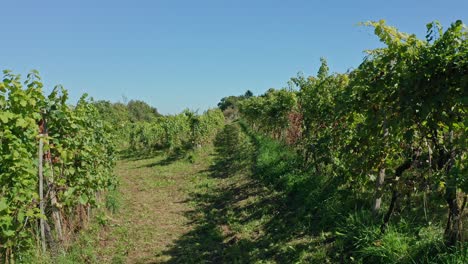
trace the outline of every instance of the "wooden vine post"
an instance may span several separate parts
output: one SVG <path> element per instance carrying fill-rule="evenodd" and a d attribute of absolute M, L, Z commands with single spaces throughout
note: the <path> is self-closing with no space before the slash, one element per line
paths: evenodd
<path fill-rule="evenodd" d="M 45 218 L 44 202 L 43 169 L 43 150 L 44 124 L 44 120 L 42 120 L 40 125 L 39 144 L 38 164 L 39 184 L 39 194 L 40 204 L 39 202 L 41 216 L 39 220 L 40 222 L 40 226 L 41 244 L 43 253 L 47 252 L 46 251 L 45 228 L 45 221 L 44 216 Z"/>

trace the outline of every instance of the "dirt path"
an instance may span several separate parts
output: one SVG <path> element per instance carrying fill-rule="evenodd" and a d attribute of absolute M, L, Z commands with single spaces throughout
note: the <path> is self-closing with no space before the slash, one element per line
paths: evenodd
<path fill-rule="evenodd" d="M 109 263 L 162 263 L 171 261 L 170 249 L 174 247 L 173 242 L 191 230 L 192 226 L 187 216 L 191 210 L 189 192 L 198 178 L 202 178 L 207 168 L 207 158 L 201 158 L 200 162 L 192 163 L 186 160 L 176 160 L 170 157 L 161 156 L 149 159 L 134 160 L 128 159 L 119 161 L 116 168 L 116 172 L 120 180 L 120 209 L 117 214 L 112 215 L 108 225 L 99 236 L 101 247 L 99 254 L 100 262 Z"/>

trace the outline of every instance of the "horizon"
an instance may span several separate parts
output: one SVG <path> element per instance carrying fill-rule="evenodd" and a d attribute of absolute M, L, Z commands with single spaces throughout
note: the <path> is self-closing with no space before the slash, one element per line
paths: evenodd
<path fill-rule="evenodd" d="M 319 5 L 306 1 L 283 2 L 262 0 L 254 3 L 247 1 L 232 3 L 213 1 L 200 1 L 196 3 L 185 1 L 140 1 L 137 6 L 121 1 L 104 1 L 97 3 L 86 1 L 77 3 L 21 1 L 2 3 L 3 14 L 0 21 L 3 25 L 5 39 L 0 57 L 0 68 L 24 76 L 32 69 L 38 70 L 44 82 L 44 90 L 49 93 L 55 85 L 62 85 L 69 90 L 72 104 L 85 92 L 96 100 L 122 102 L 125 96 L 128 100 L 141 100 L 158 109 L 161 114 L 174 114 L 188 108 L 202 112 L 209 108 L 215 107 L 221 98 L 231 95 L 240 95 L 249 90 L 258 95 L 269 89 L 286 87 L 289 79 L 301 71 L 306 75 L 315 75 L 320 65 L 319 57 L 326 57 L 331 73 L 343 73 L 358 66 L 364 57 L 364 51 L 380 47 L 380 42 L 369 27 L 357 26 L 358 22 L 383 19 L 403 32 L 412 33 L 424 39 L 427 23 L 438 19 L 445 29 L 457 20 L 468 21 L 468 2 L 455 0 L 442 3 L 438 1 L 412 2 L 399 0 L 391 3 L 383 1 L 355 1 L 351 3 L 323 3 Z"/>

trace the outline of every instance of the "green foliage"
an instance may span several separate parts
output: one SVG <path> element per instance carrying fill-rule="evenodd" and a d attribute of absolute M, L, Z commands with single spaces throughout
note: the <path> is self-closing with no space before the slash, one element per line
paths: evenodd
<path fill-rule="evenodd" d="M 193 146 L 198 146 L 205 145 L 212 141 L 217 132 L 224 126 L 225 119 L 222 112 L 216 109 L 208 109 L 204 114 L 199 116 L 192 114 L 189 118 L 190 125 L 191 131 L 191 138 Z"/>
<path fill-rule="evenodd" d="M 11 256 L 13 251 L 21 251 L 33 244 L 29 227 L 33 221 L 41 216 L 37 207 L 37 166 L 36 162 L 38 127 L 37 123 L 41 117 L 40 108 L 45 105 L 45 99 L 42 93 L 42 85 L 38 76 L 34 73 L 29 75 L 25 83 L 26 89 L 22 86 L 20 77 L 4 70 L 4 78 L 0 85 L 0 190 L 0 255 Z"/>
<path fill-rule="evenodd" d="M 127 105 L 128 112 L 130 121 L 133 122 L 144 121 L 148 122 L 152 121 L 157 117 L 161 116 L 158 112 L 156 108 L 152 107 L 143 101 L 137 100 L 130 100 Z"/>
<path fill-rule="evenodd" d="M 182 149 L 199 147 L 210 143 L 214 138 L 217 133 L 224 125 L 224 117 L 222 113 L 219 109 L 210 109 L 201 115 L 187 110 L 180 114 L 160 117 L 152 122 L 141 122 L 132 124 L 130 132 L 130 149 L 134 151 L 147 153 L 156 150 L 162 150 L 177 151 Z"/>
<path fill-rule="evenodd" d="M 64 89 L 54 89 L 49 98 L 49 106 L 47 118 L 48 131 L 50 136 L 48 143 L 50 147 L 52 171 L 50 181 L 55 184 L 54 188 L 65 191 L 57 193 L 61 203 L 72 208 L 78 204 L 95 204 L 95 192 L 104 190 L 116 185 L 112 172 L 114 163 L 114 149 L 113 140 L 110 134 L 110 129 L 100 120 L 96 110 L 92 104 L 87 101 L 85 95 L 80 99 L 73 110 L 66 105 L 67 93 Z"/>
<path fill-rule="evenodd" d="M 103 120 L 112 123 L 125 124 L 125 123 L 130 121 L 130 114 L 128 109 L 128 105 L 126 105 L 122 103 L 112 103 L 108 101 L 101 100 L 99 101 L 93 102 L 93 104 L 96 108 L 100 115 L 102 119 Z"/>
<path fill-rule="evenodd" d="M 326 61 L 322 59 L 317 77 L 298 76 L 290 81 L 299 91 L 269 89 L 264 95 L 243 100 L 240 104 L 241 118 L 246 121 L 252 130 L 262 135 L 257 141 L 259 149 L 256 159 L 254 175 L 284 192 L 324 218 L 319 221 L 318 227 L 336 229 L 338 225 L 326 225 L 335 219 L 343 221 L 347 231 L 337 240 L 343 252 L 352 252 L 348 261 L 411 263 L 418 256 L 424 257 L 428 263 L 436 261 L 435 254 L 449 254 L 451 245 L 463 249 L 462 235 L 467 235 L 462 224 L 465 213 L 467 192 L 467 143 L 468 33 L 465 25 L 459 20 L 444 31 L 438 23 L 428 24 L 427 40 L 420 40 L 414 35 L 402 33 L 381 21 L 364 23 L 373 28 L 385 47 L 370 51 L 360 66 L 348 73 L 330 75 Z M 409 219 L 414 227 L 424 227 L 432 221 L 434 238 L 426 246 L 413 238 L 414 228 L 395 227 L 395 221 L 405 222 Z M 369 213 L 370 205 L 378 198 L 389 202 L 373 215 Z M 344 221 L 346 215 L 352 214 L 351 209 L 366 212 L 365 219 Z M 297 127 L 299 139 L 290 143 L 286 136 L 293 126 Z M 383 171 L 385 175 L 376 187 L 377 176 Z M 280 139 L 274 144 L 267 138 Z M 351 227 L 352 222 L 361 226 Z M 424 206 L 419 205 L 424 199 Z"/>
<path fill-rule="evenodd" d="M 100 116 L 100 119 L 104 121 L 112 130 L 117 143 L 118 143 L 117 147 L 120 149 L 124 149 L 128 148 L 131 133 L 134 133 L 134 129 L 139 129 L 140 127 L 139 123 L 150 122 L 154 122 L 163 115 L 158 113 L 157 109 L 140 100 L 131 100 L 126 104 L 118 102 L 114 103 L 107 101 L 99 100 L 101 101 L 92 102 L 96 108 Z"/>
<path fill-rule="evenodd" d="M 59 86 L 46 98 L 43 94 L 40 79 L 36 71 L 28 75 L 24 89 L 20 82 L 20 77 L 5 70 L 3 80 L 0 84 L 0 118 L 1 122 L 0 135 L 0 232 L 0 253 L 8 262 L 21 257 L 21 253 L 30 250 L 35 243 L 35 220 L 42 217 L 50 221 L 51 211 L 58 211 L 67 222 L 69 218 L 74 218 L 74 210 L 79 206 L 88 206 L 96 204 L 95 194 L 117 184 L 112 172 L 114 163 L 114 144 L 108 128 L 99 118 L 95 107 L 83 96 L 74 108 L 67 105 L 68 92 Z M 38 138 L 44 139 L 44 166 L 46 215 L 40 215 L 38 208 Z M 41 135 L 40 126 L 43 130 Z"/>
<path fill-rule="evenodd" d="M 262 96 L 255 97 L 251 97 L 241 102 L 239 106 L 239 109 L 242 116 L 251 126 L 266 133 L 270 133 L 274 138 L 283 138 L 286 134 L 282 132 L 289 126 L 289 115 L 296 105 L 296 93 L 285 89 L 277 90 L 271 89 Z"/>
<path fill-rule="evenodd" d="M 230 96 L 222 98 L 218 104 L 218 108 L 222 110 L 223 111 L 225 111 L 230 108 L 237 108 L 239 103 L 243 100 L 246 99 L 247 99 L 253 96 L 253 93 L 249 90 L 247 90 L 244 95 L 238 96 Z"/>
<path fill-rule="evenodd" d="M 112 128 L 112 133 L 118 143 L 117 147 L 121 148 L 125 148 L 128 143 L 130 130 L 131 126 L 129 125 L 130 121 L 130 116 L 127 105 L 118 102 L 114 103 L 107 101 L 99 100 L 92 103 L 96 109 L 100 116 L 99 118 L 110 128 Z"/>
<path fill-rule="evenodd" d="M 249 90 L 247 90 L 244 95 L 236 96 L 230 96 L 222 98 L 218 104 L 218 108 L 223 112 L 226 118 L 227 119 L 232 121 L 238 118 L 238 112 L 239 104 L 244 100 L 253 97 L 253 93 Z"/>
<path fill-rule="evenodd" d="M 218 104 L 218 107 L 223 111 L 227 110 L 228 108 L 232 108 L 236 107 L 239 100 L 239 97 L 235 96 L 228 96 L 230 97 L 226 97 L 222 98 Z"/>

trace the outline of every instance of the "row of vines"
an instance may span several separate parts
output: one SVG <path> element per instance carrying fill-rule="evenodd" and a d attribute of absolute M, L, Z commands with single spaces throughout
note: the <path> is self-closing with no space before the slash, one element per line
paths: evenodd
<path fill-rule="evenodd" d="M 28 255 L 37 255 L 35 251 L 45 244 L 48 250 L 56 251 L 69 245 L 73 235 L 87 223 L 90 215 L 90 209 L 97 204 L 101 191 L 114 187 L 117 183 L 112 173 L 114 162 L 114 146 L 109 127 L 103 124 L 93 104 L 84 96 L 73 106 L 69 106 L 67 91 L 58 85 L 49 96 L 45 96 L 39 74 L 34 71 L 29 74 L 23 84 L 19 75 L 5 71 L 3 80 L 0 85 L 0 256 L 5 263 L 23 262 Z M 38 171 L 43 171 L 43 194 L 38 193 L 39 183 Z M 44 226 L 43 242 L 39 224 L 40 219 Z M 39 209 L 41 202 L 44 208 L 42 213 Z M 42 156 L 37 155 L 42 152 Z"/>
<path fill-rule="evenodd" d="M 129 139 L 131 151 L 141 152 L 145 152 L 157 150 L 165 150 L 174 151 L 182 149 L 198 148 L 212 141 L 224 124 L 224 114 L 218 109 L 210 109 L 200 115 L 194 112 L 187 110 L 179 114 L 159 117 L 155 120 L 150 122 L 139 122 L 131 124 L 130 134 Z"/>
<path fill-rule="evenodd" d="M 343 207 L 353 196 L 358 207 L 363 204 L 381 221 L 381 232 L 385 233 L 394 216 L 401 213 L 401 204 L 410 205 L 405 210 L 422 212 L 418 217 L 424 223 L 438 223 L 443 229 L 445 245 L 454 246 L 468 234 L 464 224 L 468 190 L 467 150 L 468 136 L 467 110 L 468 102 L 468 29 L 460 20 L 445 30 L 436 22 L 427 25 L 427 35 L 424 41 L 413 35 L 400 32 L 382 21 L 365 23 L 373 29 L 385 47 L 369 51 L 363 62 L 356 69 L 344 74 L 330 74 L 324 58 L 317 76 L 292 78 L 289 89 L 276 90 L 272 89 L 262 95 L 248 98 L 239 103 L 241 118 L 255 131 L 286 143 L 297 152 L 302 159 L 302 171 L 312 171 L 312 177 L 323 177 L 336 184 L 336 188 L 349 191 L 342 201 Z"/>

